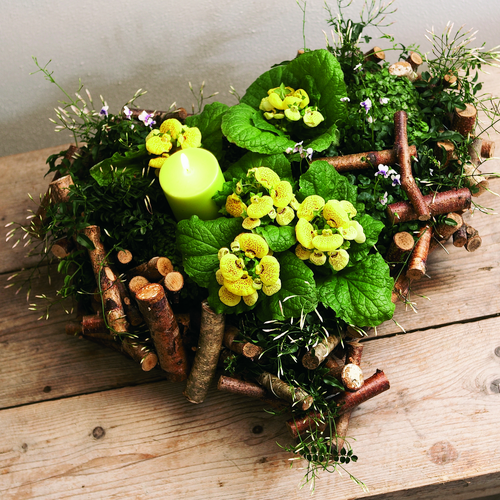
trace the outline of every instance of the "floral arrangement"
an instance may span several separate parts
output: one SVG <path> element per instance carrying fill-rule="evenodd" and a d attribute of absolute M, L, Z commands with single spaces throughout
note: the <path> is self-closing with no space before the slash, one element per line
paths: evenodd
<path fill-rule="evenodd" d="M 448 25 L 443 35 L 429 34 L 434 53 L 420 54 L 417 47 L 404 47 L 383 36 L 400 60 L 390 65 L 380 47 L 364 53 L 359 44 L 371 41 L 362 31 L 368 26 L 381 27 L 390 7 L 367 1 L 358 22 L 343 17 L 344 1 L 338 0 L 338 15 L 330 13 L 333 41 L 325 49 L 303 50 L 293 60 L 281 62 L 259 76 L 233 107 L 216 101 L 204 106 L 202 86 L 199 112 L 190 114 L 180 107 L 161 112 L 136 107 L 141 90 L 114 116 L 103 98 L 97 108 L 89 91 L 85 100 L 78 92 L 56 109 L 59 130 L 69 130 L 75 138 L 75 146 L 47 159 L 55 178 L 30 223 L 12 228 L 9 239 L 20 229 L 41 246 L 42 261 L 58 256 L 58 271 L 66 277 L 56 300 L 72 297 L 78 301 L 80 316 L 68 331 L 117 349 L 140 362 L 145 371 L 159 365 L 170 380 L 187 380 L 185 394 L 189 401 L 201 403 L 219 370 L 218 388 L 259 398 L 270 411 L 287 416 L 290 432 L 299 442 L 285 448 L 308 462 L 306 480 L 314 479 L 320 470 L 335 471 L 358 459 L 345 439 L 350 412 L 357 404 L 390 388 L 381 370 L 365 380 L 360 367 L 363 335 L 392 317 L 396 300 L 410 301 L 411 283 L 425 274 L 427 254 L 453 236 L 471 252 L 480 245 L 480 237 L 459 215 L 470 208 L 484 209 L 472 199 L 487 188 L 487 178 L 477 170 L 482 158 L 491 156 L 491 145 L 483 133 L 496 124 L 497 102 L 480 94 L 477 69 L 498 59 L 498 52 L 469 48 L 471 35 Z M 208 218 L 196 212 L 198 203 L 191 202 L 191 216 L 177 218 L 172 199 L 167 200 L 161 178 L 180 154 L 185 175 L 191 173 L 185 163 L 190 151 L 202 149 L 215 156 L 223 176 L 213 193 L 203 192 L 217 214 Z M 483 110 L 491 121 L 481 129 L 476 120 L 477 109 Z M 46 66 L 37 66 L 47 79 L 56 84 Z M 47 299 L 46 315 L 53 303 Z"/>

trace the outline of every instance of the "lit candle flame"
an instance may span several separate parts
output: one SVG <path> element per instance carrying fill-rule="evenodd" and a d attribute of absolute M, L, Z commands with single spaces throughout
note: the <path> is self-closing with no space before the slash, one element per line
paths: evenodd
<path fill-rule="evenodd" d="M 181 153 L 181 163 L 183 168 L 186 175 L 189 175 L 190 173 L 190 163 L 188 157 L 183 153 Z"/>

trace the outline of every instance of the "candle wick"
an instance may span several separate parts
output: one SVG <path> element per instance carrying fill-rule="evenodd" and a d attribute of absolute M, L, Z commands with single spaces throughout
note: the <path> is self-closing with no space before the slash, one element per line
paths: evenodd
<path fill-rule="evenodd" d="M 186 174 L 190 174 L 190 163 L 188 157 L 183 153 L 181 153 L 181 163 L 184 170 Z"/>

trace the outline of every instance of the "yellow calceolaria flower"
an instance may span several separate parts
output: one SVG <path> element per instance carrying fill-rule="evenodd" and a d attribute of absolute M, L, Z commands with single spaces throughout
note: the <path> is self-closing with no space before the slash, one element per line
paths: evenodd
<path fill-rule="evenodd" d="M 352 205 L 352 203 L 346 200 L 341 200 L 340 203 L 341 207 L 345 210 L 349 217 L 352 218 L 356 216 L 357 212 L 356 208 Z"/>
<path fill-rule="evenodd" d="M 216 278 L 217 282 L 219 285 L 223 285 L 224 283 L 224 278 L 221 270 L 220 268 L 216 270 Z"/>
<path fill-rule="evenodd" d="M 233 293 L 228 290 L 225 286 L 221 286 L 218 293 L 219 294 L 219 298 L 223 304 L 224 304 L 231 307 L 238 305 L 241 300 L 241 296 Z"/>
<path fill-rule="evenodd" d="M 306 91 L 302 89 L 297 89 L 293 94 L 293 96 L 299 98 L 299 101 L 300 100 L 298 105 L 300 109 L 303 109 L 309 104 L 310 100 L 308 95 Z"/>
<path fill-rule="evenodd" d="M 232 281 L 225 279 L 224 284 L 227 290 L 236 295 L 242 296 L 246 296 L 251 295 L 255 292 L 253 285 L 253 281 L 250 275 L 246 271 L 239 279 Z"/>
<path fill-rule="evenodd" d="M 309 259 L 311 263 L 317 266 L 321 266 L 325 264 L 327 259 L 327 255 L 323 252 L 318 250 L 315 250 L 310 254 Z"/>
<path fill-rule="evenodd" d="M 347 251 L 343 249 L 339 249 L 338 251 L 331 252 L 328 259 L 329 263 L 335 271 L 339 271 L 345 268 L 349 261 L 349 255 Z"/>
<path fill-rule="evenodd" d="M 342 226 L 338 228 L 337 229 L 340 235 L 346 240 L 355 240 L 358 236 L 358 228 L 355 223 L 357 222 L 355 221 L 350 220 L 347 226 Z"/>
<path fill-rule="evenodd" d="M 243 300 L 247 306 L 254 306 L 258 299 L 258 292 L 256 291 L 254 291 L 254 293 L 250 295 L 246 296 L 243 296 Z"/>
<path fill-rule="evenodd" d="M 286 207 L 279 209 L 276 214 L 276 222 L 281 226 L 285 226 L 291 223 L 295 217 L 295 213 L 293 209 L 289 206 L 286 206 Z"/>
<path fill-rule="evenodd" d="M 313 128 L 317 127 L 320 123 L 324 121 L 324 117 L 323 116 L 317 109 L 309 108 L 308 109 L 307 108 L 303 117 L 303 121 L 308 127 Z"/>
<path fill-rule="evenodd" d="M 153 134 L 151 132 L 146 139 L 146 147 L 147 151 L 151 154 L 157 155 L 161 155 L 169 152 L 172 148 L 172 144 L 170 136 L 167 134 L 161 134 L 158 129 L 158 132 Z"/>
<path fill-rule="evenodd" d="M 297 241 L 305 248 L 308 249 L 313 249 L 314 247 L 313 242 L 312 244 L 313 239 L 317 234 L 313 226 L 305 218 L 300 218 L 297 223 L 295 229 Z"/>
<path fill-rule="evenodd" d="M 319 250 L 321 252 L 328 252 L 336 250 L 343 244 L 344 238 L 339 234 L 335 234 L 330 230 L 326 229 L 321 232 L 323 233 L 316 236 L 312 239 L 312 243 L 315 249 Z"/>
<path fill-rule="evenodd" d="M 251 230 L 261 225 L 261 220 L 257 218 L 258 219 L 247 217 L 243 220 L 242 225 L 242 227 L 247 230 Z"/>
<path fill-rule="evenodd" d="M 306 197 L 299 207 L 297 211 L 297 215 L 300 219 L 304 219 L 310 222 L 314 217 L 317 211 L 322 209 L 325 205 L 325 200 L 321 196 L 317 195 L 311 195 Z"/>
<path fill-rule="evenodd" d="M 357 221 L 352 221 L 352 223 L 356 226 L 357 230 L 357 235 L 354 239 L 355 242 L 360 244 L 365 242 L 366 240 L 366 236 L 363 229 L 362 225 Z"/>
<path fill-rule="evenodd" d="M 182 149 L 193 148 L 199 148 L 201 145 L 202 136 L 200 130 L 196 127 L 191 127 L 189 128 L 185 127 L 185 129 L 177 139 L 179 144 Z"/>
<path fill-rule="evenodd" d="M 226 202 L 225 207 L 228 214 L 236 218 L 243 217 L 244 212 L 247 208 L 238 195 L 233 193 L 226 198 Z"/>
<path fill-rule="evenodd" d="M 230 253 L 230 249 L 226 247 L 223 247 L 219 249 L 218 254 L 218 260 L 220 261 L 225 255 Z"/>
<path fill-rule="evenodd" d="M 278 292 L 281 288 L 281 281 L 279 278 L 278 281 L 272 285 L 263 285 L 262 288 L 263 293 L 267 295 L 267 296 L 271 296 Z"/>
<path fill-rule="evenodd" d="M 243 261 L 234 254 L 228 253 L 223 256 L 220 260 L 219 267 L 225 280 L 233 281 L 238 279 L 242 277 L 245 272 L 245 267 Z"/>
<path fill-rule="evenodd" d="M 312 250 L 306 248 L 299 243 L 299 244 L 296 245 L 295 250 L 295 255 L 301 260 L 308 260 L 312 252 Z"/>
<path fill-rule="evenodd" d="M 274 206 L 278 208 L 284 208 L 289 204 L 293 197 L 293 189 L 291 184 L 287 181 L 279 181 L 275 186 L 270 192 L 271 197 L 273 201 Z"/>
<path fill-rule="evenodd" d="M 163 156 L 160 156 L 153 158 L 150 159 L 148 165 L 153 168 L 158 169 L 160 169 L 163 165 L 167 159 L 169 155 L 165 153 Z"/>
<path fill-rule="evenodd" d="M 162 122 L 160 126 L 160 132 L 166 134 L 168 133 L 173 141 L 177 140 L 182 132 L 184 127 L 180 121 L 174 118 L 170 118 Z"/>
<path fill-rule="evenodd" d="M 345 227 L 349 226 L 349 215 L 338 200 L 329 200 L 324 206 L 322 214 L 328 225 L 334 228 Z"/>
<path fill-rule="evenodd" d="M 259 263 L 256 267 L 256 272 L 259 276 L 261 280 L 263 285 L 273 285 L 279 280 L 280 265 L 278 261 L 274 256 L 266 255 L 261 259 Z"/>
<path fill-rule="evenodd" d="M 299 121 L 301 118 L 301 114 L 299 109 L 298 106 L 294 105 L 289 107 L 285 109 L 284 114 L 287 119 L 291 121 Z"/>
<path fill-rule="evenodd" d="M 255 179 L 265 188 L 269 190 L 274 188 L 280 181 L 279 175 L 271 169 L 267 167 L 256 167 L 248 171 L 247 176 L 254 175 Z"/>
<path fill-rule="evenodd" d="M 269 247 L 265 239 L 259 235 L 252 233 L 242 233 L 237 236 L 235 240 L 240 246 L 241 251 L 243 251 L 248 258 L 254 258 L 256 257 L 260 259 L 269 253 Z"/>
<path fill-rule="evenodd" d="M 269 99 L 270 98 L 266 97 L 262 99 L 260 105 L 259 104 L 259 109 L 265 112 L 270 112 L 273 110 L 273 106 L 269 100 Z"/>
<path fill-rule="evenodd" d="M 247 213 L 248 217 L 253 218 L 261 218 L 267 215 L 273 208 L 273 199 L 269 196 L 266 195 L 262 196 L 258 196 L 256 195 L 251 198 L 251 204 L 247 208 Z"/>

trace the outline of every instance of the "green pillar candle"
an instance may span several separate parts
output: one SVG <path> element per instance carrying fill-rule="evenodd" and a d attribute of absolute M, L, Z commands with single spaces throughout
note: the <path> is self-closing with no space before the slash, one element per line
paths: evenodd
<path fill-rule="evenodd" d="M 223 187 L 224 178 L 216 157 L 207 150 L 199 148 L 189 148 L 177 152 L 167 158 L 160 171 L 159 181 L 175 217 L 179 221 L 196 215 L 203 220 L 210 220 L 218 217 L 218 207 L 212 199 L 213 195 Z"/>

